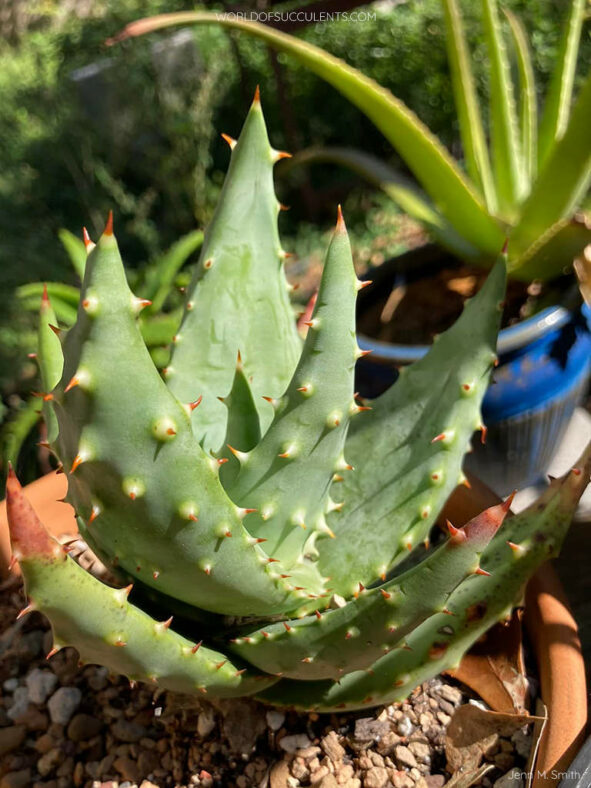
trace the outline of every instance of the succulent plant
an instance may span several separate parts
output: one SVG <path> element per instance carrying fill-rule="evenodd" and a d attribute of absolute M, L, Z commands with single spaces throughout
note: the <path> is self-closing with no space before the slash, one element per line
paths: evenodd
<path fill-rule="evenodd" d="M 273 190 L 273 163 L 286 154 L 271 149 L 257 94 L 238 142 L 230 139 L 231 162 L 217 211 L 207 232 L 169 364 L 161 378 L 141 336 L 136 316 L 146 304 L 129 290 L 110 218 L 100 239 L 89 250 L 76 322 L 60 342 L 48 299 L 42 303 L 39 350 L 50 439 L 68 478 L 68 495 L 85 540 L 123 584 L 115 589 L 83 570 L 43 528 L 11 470 L 8 480 L 7 500 L 13 552 L 23 571 L 30 609 L 44 612 L 52 623 L 55 649 L 74 645 L 83 661 L 101 663 L 133 680 L 152 681 L 169 690 L 223 696 L 253 695 L 268 702 L 310 709 L 355 708 L 402 698 L 421 680 L 457 663 L 463 653 L 489 626 L 509 613 L 530 573 L 558 549 L 590 471 L 589 451 L 575 470 L 553 483 L 540 502 L 503 524 L 511 501 L 490 508 L 459 529 L 448 523 L 448 537 L 428 542 L 438 511 L 463 477 L 460 466 L 474 430 L 481 429 L 480 404 L 495 362 L 495 344 L 505 284 L 505 262 L 502 255 L 485 284 L 450 330 L 441 335 L 426 357 L 407 369 L 389 391 L 369 404 L 355 400 L 355 295 L 362 285 L 355 276 L 345 224 L 340 213 L 328 251 L 317 301 L 303 345 L 294 325 L 277 226 L 280 207 Z"/>
<path fill-rule="evenodd" d="M 591 241 L 591 221 L 578 211 L 591 178 L 591 148 L 587 122 L 591 109 L 591 74 L 586 74 L 574 103 L 573 92 L 578 50 L 586 5 L 584 0 L 569 0 L 556 61 L 539 126 L 537 122 L 537 94 L 527 33 L 517 16 L 505 9 L 518 78 L 519 94 L 512 78 L 507 43 L 497 0 L 481 0 L 482 24 L 487 49 L 490 92 L 490 150 L 475 83 L 458 0 L 442 0 L 447 47 L 464 161 L 457 162 L 433 133 L 400 99 L 353 67 L 313 44 L 239 15 L 202 11 L 187 11 L 157 15 L 131 23 L 110 43 L 175 25 L 216 24 L 253 36 L 293 58 L 337 89 L 375 124 L 395 149 L 420 185 L 411 181 L 368 153 L 347 149 L 310 150 L 302 161 L 329 160 L 352 168 L 385 191 L 401 208 L 423 224 L 432 236 L 461 259 L 485 266 L 492 265 L 505 236 L 509 236 L 508 275 L 520 280 L 547 279 L 560 275 Z"/>

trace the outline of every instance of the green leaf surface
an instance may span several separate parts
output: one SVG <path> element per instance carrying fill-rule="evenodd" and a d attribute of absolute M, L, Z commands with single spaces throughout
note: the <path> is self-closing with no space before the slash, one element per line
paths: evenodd
<path fill-rule="evenodd" d="M 532 505 L 515 517 L 507 519 L 482 555 L 481 567 L 491 575 L 477 575 L 466 578 L 451 595 L 446 607 L 454 614 L 437 613 L 429 618 L 406 638 L 407 648 L 395 648 L 373 664 L 371 670 L 350 672 L 337 682 L 283 680 L 260 695 L 260 699 L 268 703 L 324 712 L 359 709 L 372 705 L 392 703 L 405 699 L 414 687 L 443 671 L 457 666 L 464 653 L 496 622 L 505 619 L 522 594 L 524 584 L 534 571 L 552 557 L 557 555 L 581 495 L 589 479 L 591 450 L 589 446 L 577 465 L 578 473 L 570 472 L 562 479 L 554 481 L 549 489 Z"/>
<path fill-rule="evenodd" d="M 558 51 L 556 66 L 553 73 L 542 116 L 539 133 L 539 168 L 543 168 L 551 154 L 555 144 L 564 134 L 568 125 L 576 66 L 583 19 L 586 6 L 585 0 L 570 0 Z"/>
<path fill-rule="evenodd" d="M 505 292 L 505 263 L 502 258 L 496 264 L 480 292 L 468 302 L 458 321 L 439 337 L 425 357 L 406 368 L 393 386 L 371 404 L 373 409 L 352 425 L 345 448 L 345 457 L 354 469 L 343 473 L 344 481 L 333 484 L 332 496 L 343 503 L 342 510 L 329 515 L 328 524 L 337 536 L 333 541 L 320 543 L 320 571 L 331 578 L 331 588 L 346 598 L 356 591 L 359 583 L 368 586 L 387 573 L 392 565 L 422 543 L 444 502 L 461 479 L 461 464 L 472 434 L 481 425 L 480 407 L 496 357 L 495 348 L 501 313 L 499 307 Z"/>
<path fill-rule="evenodd" d="M 535 279 L 549 280 L 572 270 L 573 261 L 591 242 L 591 219 L 582 214 L 577 214 L 572 218 L 567 218 L 557 223 L 535 240 L 531 247 L 523 254 L 509 263 L 509 270 L 513 276 L 528 283 Z"/>
<path fill-rule="evenodd" d="M 325 514 L 332 508 L 328 492 L 334 473 L 338 472 L 350 418 L 359 411 L 354 399 L 354 370 L 358 350 L 355 335 L 355 310 L 357 284 L 347 232 L 341 216 L 331 240 L 317 298 L 301 357 L 288 387 L 276 405 L 276 415 L 264 437 L 250 453 L 239 457 L 242 469 L 228 492 L 233 501 L 241 507 L 256 509 L 248 518 L 248 529 L 254 536 L 266 538 L 265 550 L 280 561 L 280 571 L 294 575 L 294 566 L 303 563 L 308 555 L 314 552 L 317 538 L 327 536 Z"/>
<path fill-rule="evenodd" d="M 14 467 L 18 467 L 18 459 L 23 444 L 32 430 L 39 421 L 42 410 L 42 400 L 37 397 L 31 397 L 14 412 L 11 417 L 2 423 L 0 431 L 0 440 L 1 458 L 3 463 L 11 462 Z"/>
<path fill-rule="evenodd" d="M 568 126 L 562 137 L 555 145 L 532 188 L 530 195 L 522 206 L 519 222 L 510 235 L 509 241 L 510 259 L 516 259 L 523 255 L 552 227 L 573 214 L 588 187 L 591 175 L 591 135 L 589 131 L 589 119 L 591 115 L 591 73 L 586 79 L 574 104 Z M 512 273 L 517 276 L 517 269 L 513 266 Z"/>
<path fill-rule="evenodd" d="M 208 610 L 228 614 L 272 614 L 300 604 L 300 596 L 277 575 L 261 547 L 251 539 L 219 481 L 217 463 L 206 455 L 193 434 L 188 412 L 167 388 L 154 366 L 139 331 L 135 316 L 143 304 L 130 292 L 115 239 L 108 225 L 87 263 L 77 322 L 69 331 L 64 346 L 65 368 L 52 400 L 59 423 L 58 451 L 68 478 L 68 499 L 76 510 L 84 538 L 107 563 L 170 596 Z"/>
<path fill-rule="evenodd" d="M 58 231 L 58 236 L 68 255 L 74 269 L 81 281 L 83 279 L 87 256 L 87 251 L 84 242 L 79 238 L 68 230 L 64 228 Z"/>
<path fill-rule="evenodd" d="M 358 594 L 345 606 L 302 618 L 289 620 L 287 628 L 284 623 L 269 624 L 236 640 L 231 650 L 266 672 L 300 680 L 339 679 L 345 673 L 368 668 L 385 653 L 406 647 L 406 637 L 432 615 L 445 610 L 451 595 L 457 586 L 479 566 L 480 555 L 501 525 L 508 509 L 506 505 L 498 505 L 483 512 L 417 565 L 389 582 L 370 590 L 360 588 Z"/>
<path fill-rule="evenodd" d="M 505 43 L 499 18 L 496 0 L 482 0 L 483 24 L 489 59 L 490 71 L 490 101 L 491 137 L 494 172 L 499 209 L 511 219 L 515 214 L 517 204 L 524 194 L 525 183 L 519 138 L 514 95 Z"/>
<path fill-rule="evenodd" d="M 44 397 L 49 395 L 60 380 L 63 368 L 63 353 L 60 339 L 54 329 L 58 327 L 57 318 L 46 289 L 44 289 L 40 304 L 37 356 L 41 380 L 41 392 L 44 396 L 43 401 L 43 414 L 47 428 L 47 439 L 51 444 L 57 439 L 58 431 L 58 424 L 51 402 Z"/>
<path fill-rule="evenodd" d="M 140 291 L 142 296 L 152 301 L 152 305 L 148 308 L 151 313 L 156 313 L 161 310 L 173 284 L 176 275 L 190 256 L 194 252 L 202 245 L 204 236 L 202 230 L 195 230 L 182 237 L 166 252 L 156 261 L 148 265 Z"/>
<path fill-rule="evenodd" d="M 467 169 L 472 180 L 479 185 L 484 195 L 489 212 L 494 213 L 497 209 L 497 197 L 490 162 L 488 149 L 473 76 L 471 64 L 460 11 L 457 0 L 443 0 L 446 26 L 446 41 L 454 94 Z"/>
<path fill-rule="evenodd" d="M 534 74 L 526 32 L 520 20 L 508 9 L 502 9 L 509 23 L 515 49 L 519 74 L 520 96 L 519 110 L 520 124 L 520 138 L 524 164 L 524 174 L 528 192 L 537 172 L 537 98 Z"/>
<path fill-rule="evenodd" d="M 226 432 L 227 409 L 219 399 L 227 396 L 232 385 L 237 354 L 240 350 L 245 373 L 250 382 L 264 433 L 272 418 L 273 410 L 263 397 L 280 397 L 289 382 L 301 351 L 301 342 L 297 333 L 283 268 L 284 253 L 281 247 L 277 227 L 277 218 L 280 208 L 273 188 L 273 165 L 279 154 L 270 147 L 259 99 L 253 102 L 239 140 L 232 150 L 230 166 L 215 214 L 208 229 L 192 282 L 188 289 L 184 317 L 176 337 L 170 364 L 165 373 L 170 390 L 185 403 L 202 397 L 202 403 L 193 413 L 193 427 L 196 435 L 207 451 L 219 452 Z"/>

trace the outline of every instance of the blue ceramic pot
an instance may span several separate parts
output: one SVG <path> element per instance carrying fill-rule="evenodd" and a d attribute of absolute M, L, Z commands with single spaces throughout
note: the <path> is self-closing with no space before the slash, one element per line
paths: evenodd
<path fill-rule="evenodd" d="M 468 456 L 466 466 L 500 495 L 538 482 L 542 478 L 561 439 L 576 406 L 585 395 L 591 370 L 591 309 L 584 305 L 570 309 L 560 306 L 551 307 L 520 323 L 501 330 L 498 341 L 499 364 L 493 376 L 495 383 L 489 387 L 483 402 L 483 420 L 487 428 L 486 446 L 474 439 L 474 452 Z M 360 368 L 358 387 L 362 395 L 374 396 L 388 386 L 397 375 L 393 367 L 415 362 L 427 352 L 428 345 L 397 345 L 379 341 L 360 334 L 358 340 L 361 349 L 374 351 Z"/>

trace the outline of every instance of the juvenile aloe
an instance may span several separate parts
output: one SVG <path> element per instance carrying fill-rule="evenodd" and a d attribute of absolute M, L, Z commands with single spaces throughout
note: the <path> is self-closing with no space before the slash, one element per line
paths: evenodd
<path fill-rule="evenodd" d="M 60 344 L 51 328 L 56 320 L 46 299 L 42 307 L 39 350 L 52 445 L 69 480 L 68 501 L 74 506 L 83 537 L 123 583 L 111 588 L 86 572 L 45 532 L 11 471 L 8 481 L 8 507 L 13 550 L 23 569 L 30 610 L 42 610 L 52 623 L 56 649 L 74 645 L 83 661 L 103 663 L 113 671 L 175 691 L 225 696 L 252 694 L 268 702 L 310 709 L 354 708 L 403 698 L 419 681 L 457 663 L 465 650 L 493 623 L 509 613 L 530 573 L 558 549 L 577 501 L 588 480 L 591 463 L 589 451 L 575 470 L 554 483 L 539 503 L 503 524 L 510 502 L 488 509 L 461 529 L 448 524 L 449 536 L 430 549 L 429 534 L 444 501 L 462 479 L 461 462 L 474 429 L 481 429 L 480 404 L 496 359 L 494 350 L 505 283 L 505 259 L 497 261 L 484 287 L 424 359 L 406 370 L 394 387 L 370 404 L 359 403 L 354 395 L 355 301 L 359 287 L 341 212 L 328 251 L 317 303 L 303 345 L 295 329 L 277 226 L 278 203 L 273 191 L 272 164 L 284 155 L 270 147 L 257 95 L 238 142 L 231 140 L 231 163 L 216 214 L 208 230 L 164 380 L 154 366 L 138 328 L 137 315 L 147 303 L 130 293 L 110 219 L 87 260 L 76 322 Z M 422 559 L 408 568 L 401 564 L 412 552 Z"/>
<path fill-rule="evenodd" d="M 557 277 L 591 241 L 591 223 L 576 211 L 588 187 L 591 170 L 591 139 L 587 129 L 591 110 L 591 76 L 587 74 L 574 104 L 572 98 L 578 48 L 585 8 L 585 0 L 570 0 L 555 67 L 539 126 L 537 122 L 537 97 L 527 35 L 518 17 L 505 9 L 519 73 L 519 102 L 510 72 L 510 65 L 497 0 L 482 0 L 482 22 L 488 51 L 490 91 L 490 151 L 478 101 L 458 0 L 442 0 L 452 81 L 464 154 L 465 172 L 435 136 L 405 104 L 364 74 L 318 47 L 264 25 L 232 16 L 205 12 L 179 12 L 143 19 L 129 25 L 114 41 L 178 24 L 220 24 L 260 38 L 271 46 L 289 54 L 333 86 L 361 110 L 389 140 L 420 184 L 421 189 L 369 154 L 345 149 L 310 151 L 303 160 L 330 159 L 353 168 L 385 190 L 404 210 L 424 224 L 433 236 L 462 259 L 491 266 L 506 235 L 509 239 L 508 274 L 524 281 Z"/>

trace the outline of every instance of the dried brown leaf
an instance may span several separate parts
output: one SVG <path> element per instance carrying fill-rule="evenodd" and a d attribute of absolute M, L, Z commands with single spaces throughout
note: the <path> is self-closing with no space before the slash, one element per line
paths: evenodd
<path fill-rule="evenodd" d="M 528 684 L 525 673 L 522 638 L 522 610 L 515 610 L 509 622 L 498 624 L 464 656 L 459 667 L 448 674 L 473 690 L 495 711 L 509 713 L 523 713 L 528 708 Z"/>
<path fill-rule="evenodd" d="M 457 709 L 448 727 L 445 742 L 445 749 L 449 771 L 453 774 L 459 772 L 465 773 L 478 769 L 482 759 L 497 743 L 499 736 L 510 736 L 525 725 L 531 724 L 540 718 L 524 714 L 502 713 L 483 709 L 472 704 L 467 704 Z"/>

